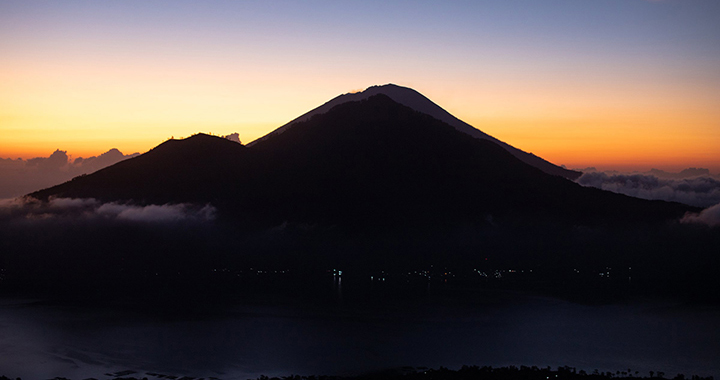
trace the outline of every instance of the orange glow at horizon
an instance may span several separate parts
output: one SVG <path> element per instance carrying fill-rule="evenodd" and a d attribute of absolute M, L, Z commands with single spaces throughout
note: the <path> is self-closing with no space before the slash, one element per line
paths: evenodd
<path fill-rule="evenodd" d="M 578 169 L 593 167 L 604 170 L 646 170 L 653 168 L 679 170 L 689 167 L 705 167 L 717 174 L 720 170 L 720 139 L 719 126 L 714 124 L 712 119 L 697 117 L 686 117 L 682 114 L 674 116 L 661 114 L 645 117 L 641 115 L 620 117 L 608 115 L 589 115 L 584 118 L 572 119 L 522 119 L 506 118 L 480 119 L 470 124 L 514 146 L 537 155 L 553 163 Z M 693 124 L 692 133 L 687 129 L 687 124 Z"/>
<path fill-rule="evenodd" d="M 289 2 L 279 6 L 264 2 L 197 2 L 178 0 L 171 7 L 162 2 L 0 2 L 0 158 L 46 157 L 59 148 L 74 157 L 96 156 L 114 147 L 126 154 L 145 152 L 169 138 L 186 137 L 199 132 L 223 135 L 238 132 L 242 142 L 248 143 L 341 94 L 375 85 L 391 83 L 413 88 L 455 116 L 502 141 L 554 163 L 572 168 L 679 169 L 695 165 L 720 174 L 720 35 L 717 30 L 720 7 L 714 2 L 617 1 L 613 2 L 529 2 L 521 7 L 506 1 L 441 3 L 425 2 L 409 8 L 402 2 L 325 3 L 317 7 Z"/>
<path fill-rule="evenodd" d="M 186 137 L 199 132 L 221 135 L 238 132 L 243 143 L 252 141 L 338 95 L 348 92 L 348 79 L 338 74 L 323 77 L 320 69 L 313 69 L 309 77 L 298 79 L 294 69 L 281 75 L 252 64 L 240 70 L 222 65 L 210 69 L 187 62 L 169 67 L 129 62 L 122 65 L 111 62 L 87 64 L 71 59 L 53 68 L 46 64 L 26 61 L 8 65 L 9 70 L 0 70 L 0 80 L 4 85 L 0 92 L 0 158 L 19 158 L 46 157 L 56 149 L 65 150 L 73 157 L 90 157 L 115 147 L 126 154 L 146 151 L 171 137 Z M 570 83 L 552 76 L 542 81 L 512 80 L 510 73 L 497 72 L 495 81 L 485 77 L 462 81 L 456 74 L 443 78 L 426 79 L 427 73 L 410 71 L 385 74 L 368 73 L 351 79 L 349 85 L 363 81 L 366 86 L 391 82 L 414 88 L 454 115 L 481 130 L 524 151 L 531 152 L 553 163 L 574 168 L 590 167 L 645 170 L 651 168 L 680 169 L 691 166 L 709 167 L 714 174 L 720 171 L 720 111 L 715 107 L 720 97 L 707 89 L 655 84 L 644 81 L 616 84 L 591 79 Z M 676 96 L 694 91 L 695 97 Z"/>

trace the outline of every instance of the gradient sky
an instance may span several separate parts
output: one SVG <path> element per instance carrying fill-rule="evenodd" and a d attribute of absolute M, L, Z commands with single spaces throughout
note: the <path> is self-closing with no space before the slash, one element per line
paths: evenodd
<path fill-rule="evenodd" d="M 459 118 L 504 141 L 556 163 L 576 168 L 595 166 L 601 169 L 644 170 L 654 167 L 673 171 L 691 166 L 710 168 L 713 173 L 720 173 L 720 0 L 501 0 L 440 2 L 406 1 L 306 1 L 300 2 L 202 1 L 0 1 L 0 158 L 47 156 L 56 149 L 67 150 L 73 157 L 97 155 L 114 147 L 126 153 L 143 152 L 172 136 L 178 138 L 200 132 L 223 134 L 238 132 L 242 141 L 247 143 L 340 94 L 377 84 L 394 83 L 416 89 Z"/>

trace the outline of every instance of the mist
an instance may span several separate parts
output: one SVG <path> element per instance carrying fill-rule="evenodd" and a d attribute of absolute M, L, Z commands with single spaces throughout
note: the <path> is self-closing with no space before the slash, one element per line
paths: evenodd
<path fill-rule="evenodd" d="M 139 152 L 126 155 L 114 148 L 102 154 L 86 158 L 80 157 L 73 159 L 67 152 L 58 149 L 47 157 L 36 157 L 25 160 L 21 159 L 0 158 L 0 199 L 22 196 L 31 192 L 52 186 L 65 182 L 79 175 L 91 173 L 126 159 L 138 156 Z"/>
<path fill-rule="evenodd" d="M 684 216 L 681 220 L 682 223 L 689 223 L 704 224 L 709 226 L 714 227 L 720 226 L 720 203 L 703 210 L 699 213 L 689 213 Z"/>
<path fill-rule="evenodd" d="M 585 172 L 576 182 L 584 186 L 594 187 L 613 192 L 644 199 L 669 201 L 678 202 L 698 207 L 708 207 L 720 203 L 720 180 L 705 174 L 707 172 L 697 169 L 693 170 L 687 169 L 680 173 L 668 173 L 662 178 L 652 174 L 640 173 L 625 174 L 614 172 Z M 685 177 L 679 176 L 684 172 L 693 174 L 695 176 Z M 699 172 L 703 176 L 696 176 Z"/>
<path fill-rule="evenodd" d="M 31 197 L 23 197 L 19 198 L 0 200 L 0 216 L 8 221 L 29 220 L 61 220 L 73 219 L 77 221 L 95 221 L 99 219 L 107 221 L 123 221 L 143 223 L 161 223 L 191 221 L 198 222 L 208 222 L 215 219 L 216 210 L 212 205 L 175 204 L 151 205 L 138 205 L 114 202 L 102 203 L 92 198 L 52 198 L 47 202 L 41 202 Z"/>

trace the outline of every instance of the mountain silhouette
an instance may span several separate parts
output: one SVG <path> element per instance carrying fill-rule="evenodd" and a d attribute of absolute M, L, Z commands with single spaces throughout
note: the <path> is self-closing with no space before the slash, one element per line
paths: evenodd
<path fill-rule="evenodd" d="M 659 221 L 678 218 L 693 208 L 675 203 L 641 200 L 592 188 L 582 187 L 560 176 L 548 174 L 522 161 L 504 147 L 489 139 L 478 139 L 437 118 L 401 104 L 383 93 L 357 101 L 342 102 L 326 112 L 315 113 L 246 147 L 222 138 L 199 134 L 183 140 L 169 140 L 144 154 L 57 186 L 29 194 L 40 199 L 52 197 L 93 198 L 103 201 L 130 202 L 139 204 L 192 203 L 209 203 L 217 207 L 220 217 L 254 228 L 290 223 L 341 227 L 350 230 L 374 228 L 435 228 L 509 220 L 555 220 L 571 224 L 593 224 L 634 220 Z"/>
<path fill-rule="evenodd" d="M 60 216 L 52 203 L 28 202 L 39 224 L 0 219 L 0 259 L 18 289 L 56 289 L 64 283 L 69 294 L 102 293 L 103 286 L 124 294 L 130 286 L 139 294 L 195 294 L 202 299 L 241 288 L 253 293 L 249 268 L 291 269 L 295 280 L 273 284 L 291 287 L 321 286 L 330 268 L 338 268 L 355 281 L 365 281 L 379 271 L 403 273 L 434 268 L 532 269 L 522 286 L 527 289 L 566 293 L 626 288 L 631 274 L 633 286 L 692 295 L 710 287 L 720 265 L 716 253 L 718 234 L 678 222 L 688 211 L 699 212 L 697 208 L 673 202 L 650 201 L 583 186 L 563 177 L 547 173 L 518 159 L 502 146 L 490 140 L 476 138 L 435 117 L 399 103 L 382 93 L 356 101 L 342 102 L 326 112 L 317 113 L 248 146 L 219 137 L 201 134 L 180 140 L 168 140 L 144 154 L 59 185 L 28 195 L 44 202 L 52 197 L 96 199 L 92 207 L 69 212 L 70 216 Z M 195 210 L 211 205 L 213 217 L 146 223 L 110 216 L 100 211 L 112 201 L 111 208 Z M 612 283 L 597 283 L 599 270 L 606 274 L 613 267 Z M 44 219 L 43 208 L 54 214 Z"/>
<path fill-rule="evenodd" d="M 301 121 L 305 121 L 316 115 L 327 112 L 334 107 L 345 102 L 358 101 L 379 94 L 386 95 L 396 102 L 411 108 L 416 111 L 429 115 L 452 126 L 459 131 L 476 138 L 493 141 L 505 149 L 518 159 L 549 174 L 562 176 L 573 180 L 579 178 L 582 173 L 557 166 L 531 153 L 525 152 L 499 140 L 479 130 L 457 118 L 415 90 L 393 84 L 388 84 L 380 86 L 372 86 L 361 92 L 344 94 L 335 98 L 282 126 L 269 134 L 258 139 L 248 144 L 250 146 L 271 136 L 282 133 Z"/>
<path fill-rule="evenodd" d="M 201 134 L 182 140 L 172 139 L 164 142 L 146 153 L 102 169 L 92 174 L 79 176 L 63 184 L 30 195 L 46 200 L 49 196 L 80 198 L 94 198 L 104 201 L 132 201 L 139 204 L 157 204 L 187 202 L 218 202 L 224 195 L 219 192 L 223 189 L 231 189 L 235 184 L 238 172 L 243 172 L 247 147 L 227 139 Z"/>

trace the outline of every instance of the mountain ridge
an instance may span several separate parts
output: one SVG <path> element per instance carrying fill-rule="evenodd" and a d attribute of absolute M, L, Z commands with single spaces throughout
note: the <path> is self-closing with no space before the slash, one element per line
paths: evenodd
<path fill-rule="evenodd" d="M 692 208 L 677 204 L 646 201 L 581 186 L 561 177 L 549 175 L 519 160 L 498 144 L 486 139 L 476 139 L 437 119 L 396 102 L 382 93 L 357 102 L 346 102 L 298 123 L 294 127 L 248 147 L 217 137 L 199 134 L 184 140 L 169 140 L 145 154 L 75 180 L 30 194 L 36 198 L 63 197 L 95 198 L 105 201 L 132 201 L 142 203 L 210 202 L 233 218 L 241 218 L 249 224 L 276 225 L 286 221 L 331 225 L 368 226 L 380 220 L 391 225 L 418 224 L 432 226 L 434 220 L 453 225 L 478 222 L 488 215 L 523 215 L 527 218 L 559 218 L 575 223 L 630 219 L 642 220 L 679 218 Z"/>
<path fill-rule="evenodd" d="M 361 92 L 343 94 L 336 97 L 316 108 L 294 119 L 264 136 L 249 143 L 249 147 L 272 136 L 283 133 L 297 123 L 306 120 L 318 114 L 325 113 L 334 107 L 345 102 L 358 101 L 379 94 L 386 95 L 395 101 L 419 112 L 427 114 L 452 126 L 457 130 L 476 138 L 489 140 L 498 144 L 522 161 L 536 167 L 545 172 L 552 175 L 558 175 L 573 180 L 578 178 L 582 173 L 555 165 L 531 153 L 525 152 L 481 131 L 459 119 L 414 89 L 391 84 L 372 86 Z"/>
<path fill-rule="evenodd" d="M 528 274 L 525 290 L 598 292 L 598 286 L 632 288 L 639 284 L 658 285 L 665 292 L 683 291 L 693 295 L 712 287 L 719 263 L 715 253 L 720 235 L 679 221 L 682 216 L 700 209 L 672 202 L 644 200 L 581 185 L 526 164 L 491 140 L 473 138 L 442 121 L 379 94 L 360 101 L 345 102 L 249 147 L 215 136 L 200 134 L 181 140 L 169 140 L 142 155 L 60 185 L 29 194 L 42 202 L 26 202 L 35 215 L 46 219 L 36 223 L 0 217 L 0 260 L 17 289 L 43 288 L 52 291 L 66 285 L 71 293 L 95 292 L 105 286 L 123 293 L 132 285 L 140 295 L 155 291 L 163 298 L 178 285 L 203 297 L 242 289 L 264 268 L 301 274 L 290 287 L 303 286 L 310 277 L 323 282 L 331 268 L 342 269 L 346 277 L 365 280 L 380 273 L 403 273 L 434 268 L 448 274 L 456 269 L 500 270 L 523 269 Z M 188 218 L 150 222 L 135 221 L 101 212 L 106 204 L 139 210 L 171 209 L 188 214 Z M 91 204 L 88 209 L 58 209 L 51 198 L 95 198 L 93 202 L 59 202 Z M 486 279 L 469 270 L 467 279 L 483 287 Z M 210 217 L 191 217 L 194 210 L 213 209 Z M 508 289 L 515 289 L 514 277 L 508 277 Z M 427 289 L 427 279 L 421 278 L 420 288 Z M 612 269 L 612 279 L 603 277 Z"/>

